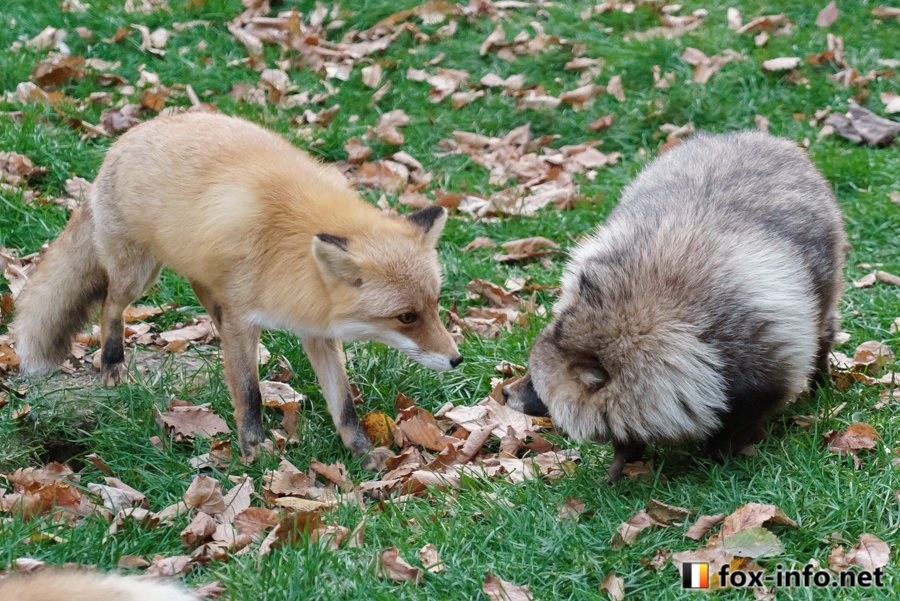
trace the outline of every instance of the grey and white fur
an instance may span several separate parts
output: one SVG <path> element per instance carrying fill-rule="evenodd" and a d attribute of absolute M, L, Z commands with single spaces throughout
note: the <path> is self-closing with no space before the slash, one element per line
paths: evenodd
<path fill-rule="evenodd" d="M 608 477 L 619 478 L 624 463 L 641 458 L 647 442 L 705 441 L 711 455 L 727 455 L 743 447 L 766 415 L 803 391 L 811 377 L 828 377 L 828 358 L 839 323 L 837 308 L 843 285 L 842 272 L 848 247 L 841 213 L 830 187 L 801 148 L 789 141 L 755 131 L 720 135 L 699 134 L 653 161 L 629 186 L 606 222 L 574 251 L 562 281 L 562 291 L 551 322 L 532 345 L 528 376 L 504 391 L 510 406 L 530 414 L 549 414 L 555 424 L 577 439 L 612 442 L 615 455 Z"/>

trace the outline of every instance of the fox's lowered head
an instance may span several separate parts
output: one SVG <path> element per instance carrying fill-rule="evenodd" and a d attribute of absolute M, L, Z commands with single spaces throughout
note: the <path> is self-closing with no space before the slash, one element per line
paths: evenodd
<path fill-rule="evenodd" d="M 392 346 L 426 367 L 439 370 L 450 370 L 463 361 L 457 347 L 439 316 L 439 296 L 441 285 L 441 271 L 435 246 L 447 221 L 446 208 L 435 206 L 417 211 L 403 218 L 394 218 L 372 224 L 371 230 L 355 238 L 321 233 L 312 238 L 312 251 L 322 276 L 337 283 L 337 291 L 332 297 L 332 328 L 336 336 L 344 340 L 373 340 Z"/>

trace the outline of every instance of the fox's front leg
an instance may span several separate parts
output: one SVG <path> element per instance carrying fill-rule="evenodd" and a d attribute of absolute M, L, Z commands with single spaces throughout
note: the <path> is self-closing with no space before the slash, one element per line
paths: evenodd
<path fill-rule="evenodd" d="M 258 376 L 258 350 L 260 330 L 254 327 L 248 327 L 242 322 L 220 309 L 214 321 L 221 322 L 220 329 L 225 377 L 233 400 L 242 459 L 246 462 L 251 462 L 255 459 L 258 445 L 262 442 L 264 435 L 262 424 L 262 404 Z"/>
<path fill-rule="evenodd" d="M 301 341 L 315 372 L 336 428 L 345 446 L 357 456 L 366 456 L 364 466 L 369 469 L 381 469 L 384 460 L 391 452 L 385 448 L 372 449 L 372 444 L 367 434 L 361 426 L 353 403 L 350 383 L 345 370 L 345 358 L 339 341 L 320 337 L 304 336 Z"/>

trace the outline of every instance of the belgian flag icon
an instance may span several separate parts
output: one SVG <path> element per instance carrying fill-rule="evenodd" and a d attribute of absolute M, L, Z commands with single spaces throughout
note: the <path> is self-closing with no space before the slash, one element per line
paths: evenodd
<path fill-rule="evenodd" d="M 709 572 L 709 564 L 705 562 L 696 562 L 694 563 L 683 563 L 681 568 L 682 572 L 682 588 L 689 589 L 709 589 L 710 585 Z"/>

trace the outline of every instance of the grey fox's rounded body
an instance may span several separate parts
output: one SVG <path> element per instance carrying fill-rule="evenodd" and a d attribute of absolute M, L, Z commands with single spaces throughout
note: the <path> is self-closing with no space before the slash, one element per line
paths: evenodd
<path fill-rule="evenodd" d="M 505 392 L 510 406 L 534 414 L 549 411 L 555 424 L 576 438 L 613 443 L 616 453 L 609 477 L 619 477 L 623 463 L 639 458 L 648 442 L 706 441 L 709 452 L 725 455 L 743 447 L 763 416 L 803 391 L 812 375 L 828 373 L 828 357 L 838 325 L 837 305 L 841 294 L 847 242 L 840 211 L 830 187 L 802 150 L 793 143 L 757 131 L 693 137 L 651 163 L 627 189 L 607 221 L 575 250 L 566 270 L 554 318 L 537 339 L 531 351 L 528 376 Z"/>

